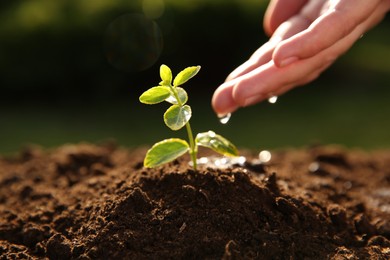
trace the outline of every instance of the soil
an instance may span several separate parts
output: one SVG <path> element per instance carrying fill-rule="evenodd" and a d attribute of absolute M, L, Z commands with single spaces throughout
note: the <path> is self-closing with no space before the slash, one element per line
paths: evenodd
<path fill-rule="evenodd" d="M 188 157 L 184 157 L 167 165 L 152 169 L 143 169 L 142 162 L 146 148 L 124 149 L 111 144 L 100 145 L 78 144 L 67 145 L 50 150 L 35 148 L 26 149 L 17 156 L 0 158 L 0 259 L 251 259 L 390 259 L 390 151 L 375 151 L 367 152 L 331 146 L 322 146 L 272 151 L 272 160 L 266 164 L 259 163 L 257 159 L 258 151 L 241 151 L 247 158 L 247 163 L 223 169 L 204 167 L 195 172 L 188 165 Z"/>

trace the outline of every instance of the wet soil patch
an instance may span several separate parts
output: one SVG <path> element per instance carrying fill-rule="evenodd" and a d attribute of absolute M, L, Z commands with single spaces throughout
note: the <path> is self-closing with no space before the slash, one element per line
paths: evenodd
<path fill-rule="evenodd" d="M 272 160 L 266 164 L 257 164 L 257 151 L 241 151 L 247 158 L 246 165 L 219 169 L 204 167 L 195 172 L 188 165 L 188 158 L 184 157 L 167 165 L 153 169 L 142 168 L 142 162 L 146 149 L 141 148 L 128 150 L 111 145 L 98 146 L 86 144 L 64 146 L 48 151 L 35 148 L 27 149 L 17 156 L 0 158 L 0 259 L 193 259 L 390 259 L 390 151 L 365 152 L 334 147 L 314 147 L 310 148 L 272 151 Z"/>

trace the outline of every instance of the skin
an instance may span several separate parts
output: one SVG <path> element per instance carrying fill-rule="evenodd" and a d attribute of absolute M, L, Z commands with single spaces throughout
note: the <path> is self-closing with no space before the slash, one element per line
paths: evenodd
<path fill-rule="evenodd" d="M 239 108 L 255 104 L 269 98 L 274 95 L 278 96 L 295 87 L 306 84 L 314 80 L 340 56 L 352 47 L 355 42 L 366 32 L 381 21 L 390 9 L 390 0 L 275 0 L 271 0 L 264 17 L 264 30 L 270 37 L 269 41 L 260 47 L 249 59 L 230 74 L 224 83 L 217 88 L 212 99 L 212 106 L 217 115 L 222 116 L 232 112 Z"/>

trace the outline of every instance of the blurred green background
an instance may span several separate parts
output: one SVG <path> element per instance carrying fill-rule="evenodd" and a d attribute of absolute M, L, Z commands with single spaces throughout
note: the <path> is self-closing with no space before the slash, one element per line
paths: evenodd
<path fill-rule="evenodd" d="M 148 145 L 165 138 L 175 136 L 186 137 L 184 130 L 173 133 L 163 125 L 162 115 L 167 105 L 147 106 L 139 104 L 138 97 L 143 91 L 159 82 L 158 71 L 161 63 L 169 65 L 175 74 L 189 65 L 202 65 L 202 70 L 186 87 L 190 98 L 189 103 L 193 109 L 192 125 L 195 132 L 213 130 L 225 136 L 241 148 L 268 149 L 287 147 L 298 147 L 314 144 L 336 144 L 367 149 L 390 148 L 390 22 L 388 18 L 356 43 L 354 47 L 316 81 L 280 97 L 276 104 L 263 103 L 236 111 L 227 125 L 221 125 L 211 109 L 210 102 L 213 91 L 234 68 L 246 60 L 254 50 L 267 40 L 262 29 L 262 18 L 268 1 L 256 0 L 115 0 L 35 0 L 29 1 L 16 0 L 0 2 L 0 154 L 12 154 L 28 144 L 36 144 L 50 148 L 66 143 L 97 142 L 113 139 L 123 146 L 134 147 L 144 144 Z"/>

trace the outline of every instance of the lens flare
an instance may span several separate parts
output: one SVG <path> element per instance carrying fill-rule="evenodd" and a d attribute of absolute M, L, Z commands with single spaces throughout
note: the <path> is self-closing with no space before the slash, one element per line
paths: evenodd
<path fill-rule="evenodd" d="M 161 53 L 163 46 L 163 39 L 161 31 L 158 25 L 152 20 L 140 14 L 126 14 L 115 19 L 108 27 L 105 37 L 105 52 L 108 62 L 114 67 L 119 70 L 127 72 L 136 72 L 144 70 L 152 66 L 158 59 Z"/>

